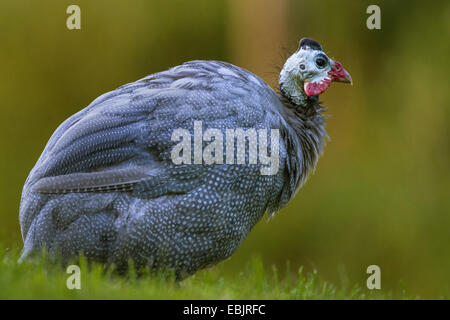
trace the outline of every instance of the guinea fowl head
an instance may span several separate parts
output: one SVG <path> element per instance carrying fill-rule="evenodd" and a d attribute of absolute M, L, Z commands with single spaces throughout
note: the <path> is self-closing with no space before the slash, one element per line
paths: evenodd
<path fill-rule="evenodd" d="M 327 137 L 325 129 L 325 116 L 322 112 L 327 109 L 319 104 L 318 95 L 325 91 L 332 82 L 341 82 L 352 83 L 350 75 L 340 63 L 328 57 L 318 42 L 304 37 L 300 42 L 298 50 L 288 58 L 280 73 L 279 79 L 280 97 L 284 107 L 280 111 L 287 124 L 283 130 L 287 131 L 282 135 L 288 140 L 286 144 L 288 155 L 288 173 L 291 178 L 291 185 L 286 190 L 287 197 L 280 207 L 285 205 L 295 194 L 307 178 L 309 173 L 313 170 L 322 151 Z"/>
<path fill-rule="evenodd" d="M 344 69 L 340 63 L 329 58 L 323 50 L 321 45 L 317 42 L 307 38 L 303 38 L 300 42 L 298 50 L 288 58 L 280 73 L 279 82 L 281 92 L 297 104 L 301 104 L 308 97 L 317 96 L 326 90 L 332 82 L 340 82 L 353 83 L 350 74 Z"/>

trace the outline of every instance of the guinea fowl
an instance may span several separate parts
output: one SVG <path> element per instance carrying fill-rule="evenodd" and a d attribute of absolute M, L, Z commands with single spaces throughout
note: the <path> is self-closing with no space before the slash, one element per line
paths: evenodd
<path fill-rule="evenodd" d="M 304 37 L 295 53 L 288 58 L 279 75 L 279 94 L 275 93 L 260 77 L 231 64 L 217 61 L 191 61 L 118 88 L 97 98 L 87 107 L 64 121 L 53 134 L 25 183 L 20 206 L 20 220 L 24 246 L 21 260 L 43 249 L 65 261 L 82 253 L 90 260 L 126 268 L 131 258 L 137 267 L 148 267 L 154 270 L 171 269 L 181 278 L 226 259 L 233 253 L 264 214 L 272 215 L 290 201 L 304 182 L 315 165 L 325 143 L 324 114 L 317 97 L 334 81 L 351 82 L 350 76 L 340 64 L 327 56 L 318 42 Z M 244 153 L 234 157 L 231 151 L 239 152 L 235 135 L 223 150 L 216 144 L 210 160 L 201 158 L 202 148 L 207 148 L 208 140 L 218 142 L 234 128 L 244 134 Z M 263 162 L 262 152 L 270 148 L 275 163 Z M 198 142 L 196 130 L 206 133 L 210 128 L 214 134 Z M 181 149 L 178 143 L 187 131 L 190 135 Z M 257 148 L 259 152 L 257 162 L 250 152 Z M 258 131 L 257 141 L 251 133 L 253 129 Z M 194 144 L 194 153 L 188 150 Z M 174 154 L 183 157 L 174 159 Z M 266 136 L 272 132 L 271 140 Z"/>

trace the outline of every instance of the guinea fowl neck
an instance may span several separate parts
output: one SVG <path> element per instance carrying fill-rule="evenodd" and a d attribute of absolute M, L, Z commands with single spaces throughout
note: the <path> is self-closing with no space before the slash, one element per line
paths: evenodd
<path fill-rule="evenodd" d="M 309 173 L 314 169 L 318 159 L 321 154 L 327 138 L 328 138 L 325 128 L 325 121 L 326 115 L 322 114 L 327 108 L 321 106 L 317 96 L 308 97 L 304 94 L 303 89 L 294 98 L 285 91 L 282 85 L 280 85 L 279 96 L 284 106 L 282 111 L 282 115 L 288 125 L 284 136 L 286 140 L 286 145 L 288 156 L 288 168 L 291 179 L 291 197 L 293 197 L 297 191 L 305 181 Z"/>

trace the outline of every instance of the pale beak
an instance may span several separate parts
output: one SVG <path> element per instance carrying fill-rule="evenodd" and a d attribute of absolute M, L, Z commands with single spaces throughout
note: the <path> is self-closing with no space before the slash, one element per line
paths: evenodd
<path fill-rule="evenodd" d="M 352 79 L 350 75 L 342 66 L 340 62 L 334 61 L 334 65 L 331 69 L 328 74 L 331 76 L 332 81 L 337 82 L 349 83 L 352 84 Z"/>

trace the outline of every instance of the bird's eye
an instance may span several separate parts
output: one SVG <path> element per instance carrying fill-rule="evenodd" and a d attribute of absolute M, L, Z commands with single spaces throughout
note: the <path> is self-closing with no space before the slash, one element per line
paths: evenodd
<path fill-rule="evenodd" d="M 323 57 L 320 57 L 316 58 L 315 62 L 318 68 L 324 68 L 327 64 L 327 59 Z"/>

